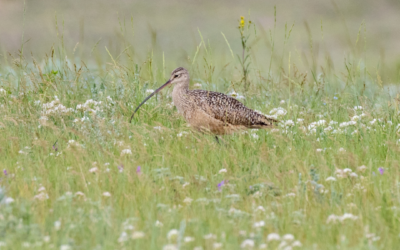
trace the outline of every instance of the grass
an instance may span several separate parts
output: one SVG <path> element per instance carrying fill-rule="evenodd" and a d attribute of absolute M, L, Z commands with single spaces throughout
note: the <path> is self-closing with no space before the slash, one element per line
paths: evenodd
<path fill-rule="evenodd" d="M 282 53 L 271 49 L 271 66 L 258 62 L 257 47 L 249 49 L 251 65 L 245 86 L 239 61 L 231 57 L 230 45 L 226 57 L 219 57 L 211 42 L 201 40 L 200 46 L 193 50 L 194 60 L 167 62 L 156 60 L 151 53 L 145 62 L 137 62 L 128 49 L 120 55 L 109 54 L 108 62 L 84 60 L 80 58 L 68 59 L 68 52 L 58 43 L 41 59 L 27 58 L 22 55 L 2 61 L 0 72 L 0 169 L 4 170 L 1 178 L 0 245 L 7 249 L 31 248 L 38 249 L 192 249 L 199 246 L 203 249 L 256 249 L 264 247 L 272 249 L 395 249 L 399 243 L 399 166 L 400 152 L 397 83 L 386 86 L 379 76 L 380 69 L 370 66 L 361 52 L 352 54 L 345 58 L 345 72 L 336 71 L 327 61 L 320 64 L 310 36 L 310 53 L 301 58 L 287 44 Z M 243 101 L 247 106 L 267 114 L 279 107 L 281 114 L 275 113 L 282 122 L 273 130 L 250 131 L 221 138 L 221 145 L 215 142 L 214 137 L 193 131 L 171 105 L 171 90 L 164 91 L 141 108 L 130 125 L 129 118 L 133 110 L 146 97 L 148 89 L 158 87 L 175 65 L 188 65 L 194 81 L 202 84 L 202 88 L 228 93 L 234 90 L 247 97 Z M 303 58 L 308 58 L 314 70 L 302 71 L 297 68 L 308 68 Z M 279 42 L 281 38 L 271 35 L 263 38 Z M 280 240 L 272 240 L 274 233 L 280 234 Z"/>

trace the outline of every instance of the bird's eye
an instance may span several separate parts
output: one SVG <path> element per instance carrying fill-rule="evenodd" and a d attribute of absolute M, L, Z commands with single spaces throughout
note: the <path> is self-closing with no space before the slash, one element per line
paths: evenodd
<path fill-rule="evenodd" d="M 180 75 L 177 74 L 173 76 L 175 77 L 173 78 L 176 78 Z"/>

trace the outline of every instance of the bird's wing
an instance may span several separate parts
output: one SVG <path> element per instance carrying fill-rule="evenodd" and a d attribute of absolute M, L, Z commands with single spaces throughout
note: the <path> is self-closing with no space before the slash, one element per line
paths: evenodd
<path fill-rule="evenodd" d="M 193 90 L 191 92 L 196 103 L 198 107 L 199 107 L 209 115 L 216 119 L 232 125 L 242 125 L 248 127 L 252 127 L 257 128 L 261 127 L 272 126 L 274 122 L 278 122 L 276 120 L 265 116 L 250 109 L 245 106 L 240 102 L 234 98 L 221 93 L 203 90 Z"/>

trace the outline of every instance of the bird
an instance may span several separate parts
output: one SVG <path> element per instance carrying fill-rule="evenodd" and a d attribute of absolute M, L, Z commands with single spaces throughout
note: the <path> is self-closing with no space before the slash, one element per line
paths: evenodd
<path fill-rule="evenodd" d="M 236 99 L 222 93 L 198 89 L 190 90 L 189 85 L 190 80 L 189 73 L 184 67 L 179 67 L 172 71 L 171 75 L 168 81 L 149 95 L 134 111 L 130 119 L 130 123 L 138 110 L 147 100 L 167 86 L 174 85 L 172 96 L 173 102 L 179 112 L 191 126 L 201 132 L 210 133 L 215 135 L 218 142 L 218 135 L 224 135 L 247 129 L 261 129 L 273 127 L 277 120 L 259 113 L 247 107 L 242 103 Z"/>

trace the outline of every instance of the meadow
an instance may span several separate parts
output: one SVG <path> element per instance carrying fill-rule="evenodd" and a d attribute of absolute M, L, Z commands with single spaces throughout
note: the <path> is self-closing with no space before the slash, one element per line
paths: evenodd
<path fill-rule="evenodd" d="M 307 32 L 291 23 L 279 25 L 279 9 L 269 9 L 271 28 L 265 29 L 247 13 L 231 21 L 233 32 L 219 31 L 218 42 L 206 36 L 207 31 L 193 28 L 196 43 L 177 55 L 165 56 L 160 36 L 147 48 L 148 43 L 134 47 L 125 38 L 132 35 L 129 17 L 117 23 L 120 34 L 117 48 L 106 44 L 93 43 L 85 47 L 68 46 L 67 37 L 62 31 L 63 20 L 56 16 L 53 22 L 59 33 L 44 53 L 28 52 L 23 42 L 15 53 L 2 52 L 0 70 L 0 249 L 196 249 L 397 249 L 400 242 L 400 173 L 399 64 L 385 62 L 375 52 L 367 31 L 368 22 L 361 22 L 358 29 L 347 38 L 351 41 L 334 49 L 347 52 L 330 55 L 329 34 L 323 22 L 313 25 L 319 33 Z M 223 92 L 237 98 L 247 106 L 281 121 L 270 130 L 250 130 L 220 137 L 220 143 L 216 142 L 214 136 L 197 132 L 190 127 L 173 106 L 170 87 L 149 100 L 129 123 L 130 116 L 140 102 L 168 79 L 171 71 L 178 66 L 186 67 L 191 75 L 191 87 Z M 399 58 L 391 54 L 394 63 Z"/>

